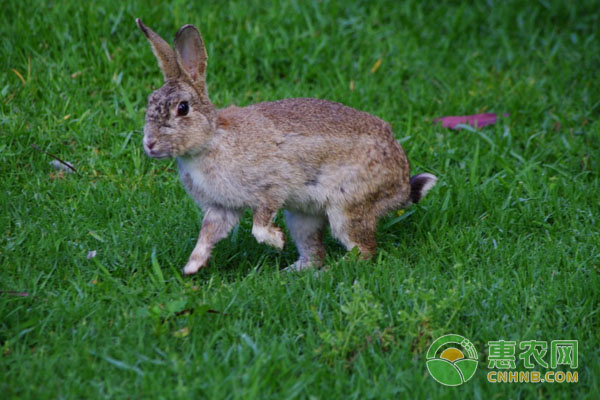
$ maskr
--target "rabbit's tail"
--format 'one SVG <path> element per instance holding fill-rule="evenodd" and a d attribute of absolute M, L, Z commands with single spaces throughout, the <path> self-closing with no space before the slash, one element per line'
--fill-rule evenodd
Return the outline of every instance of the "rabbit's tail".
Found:
<path fill-rule="evenodd" d="M 437 181 L 437 177 L 431 174 L 427 173 L 422 173 L 411 177 L 410 180 L 411 191 L 410 196 L 412 203 L 418 203 L 428 192 L 435 185 Z"/>

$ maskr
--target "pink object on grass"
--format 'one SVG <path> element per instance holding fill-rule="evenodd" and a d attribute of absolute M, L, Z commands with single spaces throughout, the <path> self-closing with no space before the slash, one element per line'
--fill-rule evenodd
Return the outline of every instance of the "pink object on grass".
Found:
<path fill-rule="evenodd" d="M 450 116 L 442 117 L 434 119 L 434 123 L 441 122 L 443 127 L 459 130 L 462 129 L 456 125 L 466 124 L 470 125 L 476 128 L 480 128 L 487 125 L 491 125 L 495 123 L 497 118 L 497 114 L 493 113 L 486 113 L 482 114 L 478 114 L 465 116 Z M 503 116 L 507 116 L 510 114 L 503 114 Z"/>

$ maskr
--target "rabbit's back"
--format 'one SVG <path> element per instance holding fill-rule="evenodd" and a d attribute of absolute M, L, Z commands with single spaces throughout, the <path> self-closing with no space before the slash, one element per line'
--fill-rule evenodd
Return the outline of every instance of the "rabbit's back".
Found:
<path fill-rule="evenodd" d="M 206 200 L 197 198 L 200 191 L 210 195 L 210 203 L 220 203 L 224 206 L 240 208 L 259 203 L 265 199 L 284 204 L 285 208 L 314 213 L 333 204 L 367 202 L 371 196 L 373 203 L 385 198 L 386 206 L 375 207 L 381 212 L 407 203 L 410 192 L 408 162 L 402 148 L 394 138 L 390 126 L 379 118 L 337 103 L 322 100 L 299 98 L 257 104 L 243 108 L 231 107 L 219 110 L 214 146 L 205 156 L 195 159 L 192 165 L 183 165 L 182 177 L 188 190 L 202 205 Z M 201 183 L 202 188 L 192 189 Z"/>
<path fill-rule="evenodd" d="M 249 110 L 256 110 L 270 120 L 279 131 L 300 133 L 309 136 L 342 136 L 348 138 L 354 136 L 370 136 L 385 133 L 391 134 L 391 129 L 386 122 L 372 115 L 332 101 L 310 98 L 293 98 L 276 101 L 259 103 L 246 108 Z"/>

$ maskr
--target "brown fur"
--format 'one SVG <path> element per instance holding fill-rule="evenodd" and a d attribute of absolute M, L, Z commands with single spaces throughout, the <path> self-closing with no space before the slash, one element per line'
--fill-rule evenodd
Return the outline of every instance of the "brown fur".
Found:
<path fill-rule="evenodd" d="M 175 51 L 169 52 L 156 34 L 138 20 L 138 24 L 151 43 L 165 77 L 165 84 L 149 97 L 144 130 L 144 147 L 149 156 L 160 158 L 177 156 L 181 179 L 187 191 L 205 211 L 205 218 L 198 242 L 184 271 L 192 274 L 205 265 L 213 245 L 232 228 L 243 209 L 250 208 L 254 211 L 253 232 L 258 241 L 280 248 L 284 245 L 283 232 L 271 222 L 278 210 L 284 207 L 290 231 L 300 253 L 299 260 L 290 268 L 301 269 L 311 265 L 320 265 L 324 257 L 322 234 L 325 222 L 329 221 L 333 235 L 349 249 L 356 245 L 366 259 L 376 250 L 375 233 L 377 218 L 388 211 L 409 205 L 411 201 L 411 190 L 409 164 L 403 149 L 395 139 L 388 123 L 374 116 L 331 101 L 307 98 L 299 98 L 260 103 L 241 108 L 234 106 L 216 110 L 206 92 L 205 74 L 207 57 L 200 34 L 192 25 L 186 25 L 179 30 L 175 39 Z M 424 174 L 418 179 L 421 192 L 419 198 L 435 183 L 435 176 Z M 183 103 L 189 106 L 189 113 L 179 115 L 178 107 Z"/>

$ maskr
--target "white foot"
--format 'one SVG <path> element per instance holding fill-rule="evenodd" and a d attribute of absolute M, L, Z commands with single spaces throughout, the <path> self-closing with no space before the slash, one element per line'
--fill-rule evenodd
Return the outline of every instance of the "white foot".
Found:
<path fill-rule="evenodd" d="M 277 229 L 270 229 L 266 227 L 262 226 L 258 226 L 254 225 L 252 229 L 252 233 L 255 237 L 259 243 L 265 243 L 278 249 L 281 250 L 283 249 L 285 242 L 284 234 L 281 230 Z"/>
<path fill-rule="evenodd" d="M 197 246 L 194 250 L 190 256 L 189 260 L 183 270 L 184 274 L 187 275 L 195 274 L 201 268 L 205 267 L 207 263 L 208 259 L 210 255 L 210 251 L 203 246 Z"/>
<path fill-rule="evenodd" d="M 206 266 L 206 265 L 201 263 L 197 261 L 190 260 L 183 269 L 184 274 L 187 275 L 191 275 L 197 273 L 199 269 L 200 269 Z"/>

